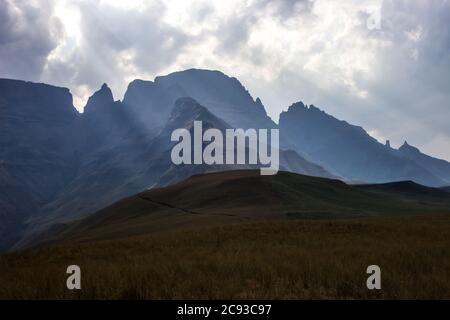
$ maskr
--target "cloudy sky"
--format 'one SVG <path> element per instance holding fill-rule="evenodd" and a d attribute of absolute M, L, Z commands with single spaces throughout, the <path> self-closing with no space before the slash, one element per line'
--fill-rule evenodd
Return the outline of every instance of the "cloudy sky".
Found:
<path fill-rule="evenodd" d="M 136 78 L 153 80 L 155 76 L 193 67 L 220 70 L 239 79 L 254 97 L 260 96 L 271 118 L 278 122 L 279 113 L 298 100 L 314 105 L 337 117 L 362 126 L 373 136 L 382 141 L 390 138 L 392 146 L 399 146 L 405 139 L 430 154 L 450 160 L 450 0 L 285 0 L 221 1 L 154 0 L 104 0 L 0 0 L 0 77 L 40 81 L 70 88 L 77 108 L 81 111 L 89 95 L 105 82 L 112 88 L 116 99 L 122 99 L 127 83 Z"/>

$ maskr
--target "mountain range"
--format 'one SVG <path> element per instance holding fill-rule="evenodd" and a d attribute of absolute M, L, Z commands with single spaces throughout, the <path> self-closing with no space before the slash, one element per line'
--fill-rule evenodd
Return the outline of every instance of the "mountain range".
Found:
<path fill-rule="evenodd" d="M 393 181 L 411 180 L 421 184 L 432 186 L 441 186 L 448 183 L 448 170 L 450 170 L 450 163 L 421 154 L 418 150 L 414 152 L 407 151 L 405 145 L 398 150 L 382 144 L 372 137 L 361 127 L 352 125 L 335 118 L 314 106 L 305 106 L 301 101 L 290 106 L 287 111 L 281 113 L 279 122 L 280 134 L 289 140 L 289 147 L 301 153 L 314 162 L 318 163 L 351 181 L 359 181 L 383 183 Z"/>
<path fill-rule="evenodd" d="M 176 184 L 195 175 L 213 172 L 255 168 L 254 166 L 238 165 L 173 165 L 170 159 L 171 142 L 170 134 L 174 128 L 192 129 L 193 121 L 202 120 L 204 126 L 225 130 L 229 128 L 280 128 L 280 169 L 300 174 L 350 182 L 369 183 L 382 183 L 409 180 L 431 187 L 441 187 L 450 184 L 450 163 L 426 155 L 406 143 L 398 150 L 382 144 L 373 138 L 362 128 L 337 119 L 313 106 L 307 106 L 298 101 L 281 114 L 279 124 L 271 120 L 259 98 L 254 99 L 239 81 L 218 71 L 191 69 L 157 77 L 153 81 L 135 80 L 130 83 L 122 101 L 115 101 L 111 89 L 105 84 L 89 98 L 83 113 L 78 113 L 72 104 L 72 97 L 68 89 L 37 83 L 6 79 L 0 79 L 0 251 L 26 244 L 72 221 L 87 217 L 119 200 L 147 190 Z"/>

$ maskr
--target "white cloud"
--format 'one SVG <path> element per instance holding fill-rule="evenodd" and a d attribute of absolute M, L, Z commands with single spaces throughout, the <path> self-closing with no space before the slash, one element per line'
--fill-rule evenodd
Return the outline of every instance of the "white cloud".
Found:
<path fill-rule="evenodd" d="M 439 158 L 444 159 L 448 159 L 448 152 L 450 149 L 450 137 L 449 135 L 441 134 L 439 133 L 432 138 L 432 140 L 425 144 L 422 151 L 429 154 L 432 154 Z"/>

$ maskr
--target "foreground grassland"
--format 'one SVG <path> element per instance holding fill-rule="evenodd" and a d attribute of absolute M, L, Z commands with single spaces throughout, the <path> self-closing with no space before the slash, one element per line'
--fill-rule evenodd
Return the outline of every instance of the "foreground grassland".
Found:
<path fill-rule="evenodd" d="M 186 299 L 303 299 L 307 298 L 330 299 L 428 298 L 450 299 L 450 215 L 371 218 L 344 220 L 296 220 L 233 225 L 190 231 L 170 232 L 124 239 L 62 246 L 37 248 L 17 253 L 0 256 L 0 298 L 5 299 Z M 65 286 L 67 265 L 78 264 L 82 271 L 82 290 L 68 291 Z M 380 265 L 382 272 L 382 290 L 369 291 L 366 287 L 366 267 L 372 264 Z"/>

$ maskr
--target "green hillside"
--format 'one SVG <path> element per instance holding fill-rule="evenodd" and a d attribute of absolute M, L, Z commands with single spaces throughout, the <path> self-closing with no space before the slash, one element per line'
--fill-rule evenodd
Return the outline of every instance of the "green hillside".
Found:
<path fill-rule="evenodd" d="M 193 176 L 185 181 L 169 187 L 150 190 L 122 200 L 80 221 L 70 224 L 55 236 L 40 239 L 47 241 L 88 241 L 102 239 L 110 239 L 171 230 L 275 219 L 296 219 L 303 218 L 322 219 L 388 215 L 437 213 L 450 213 L 450 194 L 438 189 L 424 187 L 410 182 L 379 185 L 350 186 L 340 181 L 281 172 L 274 176 L 261 176 L 257 170 L 241 170 Z"/>

